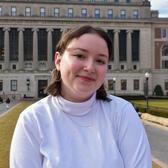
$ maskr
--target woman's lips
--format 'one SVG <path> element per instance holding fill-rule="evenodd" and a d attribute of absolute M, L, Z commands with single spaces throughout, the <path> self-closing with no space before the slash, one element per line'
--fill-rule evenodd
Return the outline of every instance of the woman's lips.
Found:
<path fill-rule="evenodd" d="M 95 79 L 91 77 L 85 76 L 77 76 L 81 79 L 87 81 L 95 81 Z"/>

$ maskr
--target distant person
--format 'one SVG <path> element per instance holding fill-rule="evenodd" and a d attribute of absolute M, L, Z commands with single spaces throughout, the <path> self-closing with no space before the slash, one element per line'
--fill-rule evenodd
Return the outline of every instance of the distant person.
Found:
<path fill-rule="evenodd" d="M 8 110 L 10 102 L 10 98 L 8 97 L 6 100 L 6 107 Z"/>
<path fill-rule="evenodd" d="M 3 103 L 3 99 L 0 95 L 0 103 Z"/>
<path fill-rule="evenodd" d="M 52 74 L 52 81 L 47 90 L 50 95 L 34 104 L 30 106 L 22 112 L 18 120 L 14 133 L 11 145 L 10 156 L 10 168 L 152 168 L 150 148 L 144 128 L 132 104 L 118 97 L 107 94 L 103 84 L 105 79 L 108 62 L 112 54 L 112 44 L 106 32 L 102 29 L 90 26 L 81 26 L 83 27 L 73 28 L 63 34 L 56 48 L 55 59 L 55 68 Z"/>

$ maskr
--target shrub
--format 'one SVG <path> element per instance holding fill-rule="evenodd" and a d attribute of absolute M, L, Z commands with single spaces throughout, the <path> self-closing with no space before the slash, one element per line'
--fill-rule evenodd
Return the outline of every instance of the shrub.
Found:
<path fill-rule="evenodd" d="M 156 85 L 154 91 L 153 90 L 153 95 L 158 96 L 163 96 L 164 94 L 161 86 L 160 85 Z"/>

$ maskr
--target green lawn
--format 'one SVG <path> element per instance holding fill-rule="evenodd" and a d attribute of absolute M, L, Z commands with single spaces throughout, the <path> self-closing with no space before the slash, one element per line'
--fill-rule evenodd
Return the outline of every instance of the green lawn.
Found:
<path fill-rule="evenodd" d="M 8 168 L 9 166 L 9 161 L 8 163 L 9 157 L 9 152 L 11 140 L 15 126 L 16 122 L 21 111 L 31 104 L 33 103 L 31 102 L 30 102 L 24 101 L 26 102 L 22 102 L 15 106 L 15 108 L 11 110 L 5 115 L 0 118 L 0 168 Z"/>
<path fill-rule="evenodd" d="M 154 99 L 150 99 L 148 100 L 149 106 L 156 107 L 164 108 L 168 108 L 168 100 Z M 141 105 L 146 106 L 146 100 L 134 100 L 131 102 L 135 102 L 133 103 Z"/>
<path fill-rule="evenodd" d="M 152 168 L 163 168 L 161 167 L 155 163 L 153 161 L 152 166 Z"/>
<path fill-rule="evenodd" d="M 20 103 L 11 110 L 5 115 L 0 118 L 0 168 L 9 168 L 9 153 L 11 140 L 15 126 L 16 123 L 19 115 L 23 109 L 24 109 L 28 106 L 34 102 L 30 102 L 26 101 Z M 153 168 L 162 168 L 155 163 L 153 163 Z"/>

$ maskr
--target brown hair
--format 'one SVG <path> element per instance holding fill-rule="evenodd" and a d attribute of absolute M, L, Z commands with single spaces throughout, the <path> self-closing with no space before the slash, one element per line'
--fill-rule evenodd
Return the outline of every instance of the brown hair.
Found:
<path fill-rule="evenodd" d="M 91 34 L 96 34 L 105 40 L 106 43 L 108 48 L 109 58 L 111 57 L 112 53 L 112 44 L 110 39 L 107 34 L 103 29 L 97 27 L 89 26 L 91 25 L 86 25 L 84 26 L 78 27 L 70 29 L 62 33 L 62 34 L 61 38 L 56 47 L 56 51 L 60 53 L 60 55 L 62 55 L 71 41 L 76 38 L 78 38 L 84 34 L 90 33 Z M 54 96 L 62 95 L 61 94 L 61 76 L 60 71 L 59 71 L 55 68 L 52 72 L 51 82 L 47 88 L 46 91 L 50 94 Z M 107 98 L 107 94 L 105 90 L 104 85 L 103 85 L 97 90 L 96 97 L 97 99 L 106 100 Z"/>

